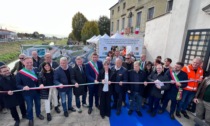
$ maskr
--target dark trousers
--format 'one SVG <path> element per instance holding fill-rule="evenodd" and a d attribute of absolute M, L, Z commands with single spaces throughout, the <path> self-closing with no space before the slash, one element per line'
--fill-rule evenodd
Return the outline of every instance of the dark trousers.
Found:
<path fill-rule="evenodd" d="M 87 92 L 84 92 L 83 96 L 82 94 L 82 104 L 86 104 L 86 102 Z"/>
<path fill-rule="evenodd" d="M 122 100 L 125 104 L 126 98 L 127 88 L 127 84 L 126 86 L 123 86 L 122 90 L 123 88 L 122 96 Z"/>
<path fill-rule="evenodd" d="M 150 96 L 149 99 L 149 111 L 150 109 L 153 113 L 157 113 L 158 108 L 159 106 L 160 98 L 154 97 L 155 96 Z"/>
<path fill-rule="evenodd" d="M 98 100 L 99 102 L 98 92 L 98 86 L 93 85 L 89 85 L 91 86 L 88 86 L 89 90 L 89 108 L 92 108 L 93 106 L 93 98 L 95 95 L 95 106 L 98 106 L 99 104 Z"/>
<path fill-rule="evenodd" d="M 162 106 L 162 110 L 165 111 L 168 104 L 169 100 L 171 100 L 170 113 L 170 114 L 174 114 L 177 104 L 177 100 L 166 96 L 167 97 L 164 97 Z"/>
<path fill-rule="evenodd" d="M 33 100 L 35 102 L 36 116 L 39 116 L 41 112 L 40 98 L 40 94 L 36 92 L 32 94 L 27 96 L 24 96 L 25 102 L 26 100 L 27 110 L 28 118 L 29 120 L 33 120 Z"/>
<path fill-rule="evenodd" d="M 19 121 L 20 120 L 16 107 L 17 106 L 10 108 L 10 112 L 15 121 Z M 19 105 L 19 107 L 21 111 L 22 116 L 26 116 L 26 110 L 25 103 L 21 103 L 23 104 Z"/>
<path fill-rule="evenodd" d="M 135 108 L 135 104 L 136 106 L 136 111 L 140 111 L 140 107 L 142 102 L 142 96 L 137 92 L 132 92 L 131 95 L 130 110 L 134 110 Z"/>
<path fill-rule="evenodd" d="M 109 117 L 111 112 L 111 108 L 110 104 L 111 98 L 110 92 L 103 92 L 102 90 L 100 97 L 101 101 L 100 99 L 100 115 L 103 116 L 108 116 Z"/>
<path fill-rule="evenodd" d="M 189 91 L 185 90 L 183 90 L 182 94 L 182 98 L 178 103 L 177 110 L 178 112 L 182 111 L 186 111 L 187 108 L 190 103 L 193 99 L 195 95 L 196 92 Z"/>
<path fill-rule="evenodd" d="M 122 101 L 123 93 L 119 92 L 114 92 L 113 96 L 114 94 L 114 105 L 118 106 L 117 107 L 117 110 L 121 110 L 122 105 Z"/>

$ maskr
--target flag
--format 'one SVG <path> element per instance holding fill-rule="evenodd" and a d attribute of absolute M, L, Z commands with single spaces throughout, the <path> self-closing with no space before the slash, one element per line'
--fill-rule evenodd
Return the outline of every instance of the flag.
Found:
<path fill-rule="evenodd" d="M 124 35 L 124 30 L 125 29 L 121 30 L 121 35 Z"/>
<path fill-rule="evenodd" d="M 135 30 L 135 34 L 139 34 L 140 29 L 138 28 L 140 27 L 136 27 Z"/>

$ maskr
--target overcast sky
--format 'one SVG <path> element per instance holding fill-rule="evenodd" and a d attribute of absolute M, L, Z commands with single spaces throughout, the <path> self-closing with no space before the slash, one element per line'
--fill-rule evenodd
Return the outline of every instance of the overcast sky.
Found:
<path fill-rule="evenodd" d="M 31 33 L 37 31 L 40 33 L 66 37 L 72 31 L 71 24 L 73 15 L 79 11 L 79 12 L 83 13 L 88 20 L 98 20 L 99 17 L 103 15 L 110 17 L 110 13 L 109 8 L 115 4 L 119 0 L 0 0 L 0 28 L 6 28 L 9 30 L 13 30 L 17 32 L 27 32 Z"/>

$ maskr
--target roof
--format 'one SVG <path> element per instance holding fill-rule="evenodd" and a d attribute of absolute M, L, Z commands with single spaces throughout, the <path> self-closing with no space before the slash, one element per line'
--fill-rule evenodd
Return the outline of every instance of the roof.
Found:
<path fill-rule="evenodd" d="M 111 7 L 110 7 L 109 11 L 110 10 L 117 5 L 118 5 L 119 1 Z"/>
<path fill-rule="evenodd" d="M 210 14 L 210 4 L 206 6 L 205 6 L 202 10 L 207 13 Z"/>
<path fill-rule="evenodd" d="M 6 29 L 0 29 L 1 32 L 14 32 Z"/>

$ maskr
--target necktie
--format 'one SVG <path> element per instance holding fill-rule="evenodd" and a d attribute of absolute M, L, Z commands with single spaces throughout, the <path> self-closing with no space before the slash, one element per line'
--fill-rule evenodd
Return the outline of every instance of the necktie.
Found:
<path fill-rule="evenodd" d="M 80 70 L 82 74 L 84 73 L 83 70 L 82 66 L 80 66 Z"/>

